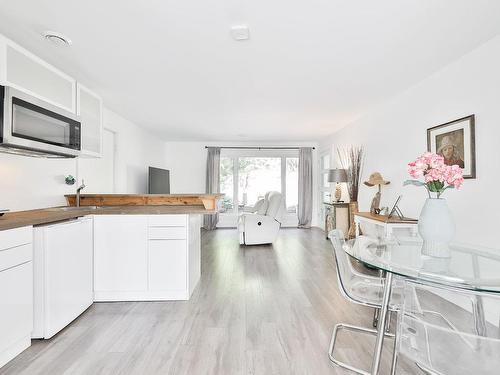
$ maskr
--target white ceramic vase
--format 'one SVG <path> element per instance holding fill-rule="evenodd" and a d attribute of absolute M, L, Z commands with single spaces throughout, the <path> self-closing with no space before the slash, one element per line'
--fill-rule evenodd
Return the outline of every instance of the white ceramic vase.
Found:
<path fill-rule="evenodd" d="M 428 198 L 423 207 L 419 218 L 418 225 L 419 233 L 423 240 L 422 254 L 440 258 L 446 258 L 450 256 L 449 244 L 455 235 L 455 225 L 451 213 L 445 200 L 441 198 Z"/>

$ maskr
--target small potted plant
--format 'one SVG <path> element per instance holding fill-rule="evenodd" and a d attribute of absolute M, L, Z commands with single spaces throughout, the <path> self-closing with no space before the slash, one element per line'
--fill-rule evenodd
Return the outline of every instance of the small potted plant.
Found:
<path fill-rule="evenodd" d="M 449 257 L 449 251 L 448 244 L 452 240 L 455 233 L 455 225 L 446 201 L 441 197 L 444 192 L 449 189 L 458 189 L 464 181 L 462 169 L 457 165 L 446 165 L 442 156 L 437 154 L 427 152 L 419 156 L 415 161 L 408 163 L 408 173 L 415 179 L 405 181 L 403 185 L 423 186 L 427 191 L 428 197 L 423 207 L 420 215 L 418 224 L 419 232 L 424 241 L 422 249 L 422 254 L 438 257 Z"/>
<path fill-rule="evenodd" d="M 73 175 L 67 175 L 69 176 L 65 176 L 65 183 L 68 185 L 74 185 L 76 181 L 75 177 L 71 176 Z"/>

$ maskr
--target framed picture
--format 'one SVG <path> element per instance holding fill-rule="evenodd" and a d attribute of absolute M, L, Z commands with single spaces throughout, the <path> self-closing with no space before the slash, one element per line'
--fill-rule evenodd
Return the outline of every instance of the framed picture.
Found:
<path fill-rule="evenodd" d="M 473 114 L 450 122 L 427 129 L 427 145 L 428 151 L 439 154 L 443 156 L 447 165 L 459 165 L 463 170 L 464 178 L 476 178 L 475 151 L 475 118 Z"/>

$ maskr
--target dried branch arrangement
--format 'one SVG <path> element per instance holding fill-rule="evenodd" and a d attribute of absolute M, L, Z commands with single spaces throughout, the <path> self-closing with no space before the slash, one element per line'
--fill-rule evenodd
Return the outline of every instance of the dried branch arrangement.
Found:
<path fill-rule="evenodd" d="M 350 146 L 346 148 L 340 148 L 337 150 L 341 166 L 347 171 L 348 179 L 347 185 L 348 187 L 348 191 L 351 202 L 356 202 L 358 199 L 359 186 L 360 182 L 362 166 L 364 157 L 364 150 L 362 146 Z"/>

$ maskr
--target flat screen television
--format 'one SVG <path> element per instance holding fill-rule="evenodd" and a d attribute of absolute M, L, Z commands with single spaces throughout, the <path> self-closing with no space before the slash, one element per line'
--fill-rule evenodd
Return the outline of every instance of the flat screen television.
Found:
<path fill-rule="evenodd" d="M 148 194 L 170 194 L 170 181 L 169 170 L 158 168 L 153 167 L 149 167 L 148 182 Z"/>

